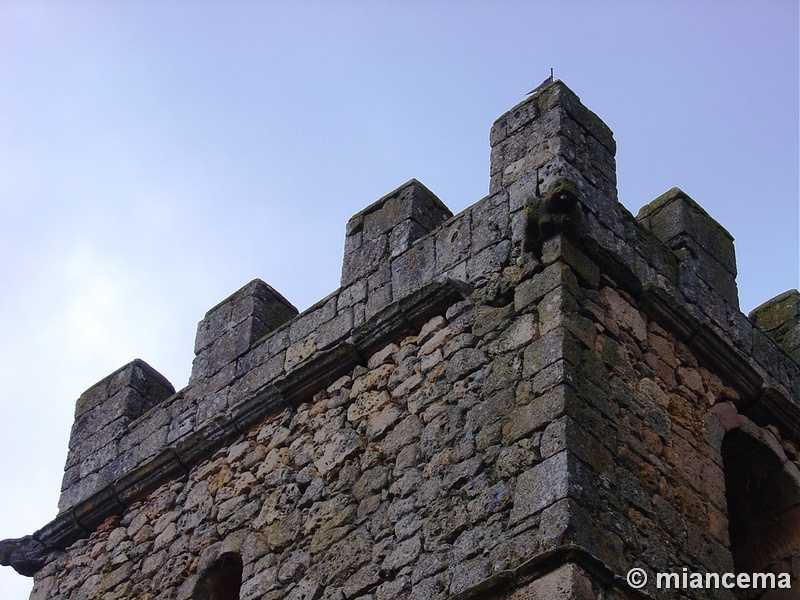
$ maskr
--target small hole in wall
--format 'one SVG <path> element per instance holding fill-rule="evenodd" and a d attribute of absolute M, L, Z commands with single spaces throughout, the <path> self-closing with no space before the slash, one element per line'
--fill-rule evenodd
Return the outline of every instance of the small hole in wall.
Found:
<path fill-rule="evenodd" d="M 243 567 L 241 557 L 235 553 L 226 553 L 221 556 L 204 574 L 198 583 L 193 596 L 193 600 L 239 600 L 239 596 L 242 582 L 242 575 Z"/>

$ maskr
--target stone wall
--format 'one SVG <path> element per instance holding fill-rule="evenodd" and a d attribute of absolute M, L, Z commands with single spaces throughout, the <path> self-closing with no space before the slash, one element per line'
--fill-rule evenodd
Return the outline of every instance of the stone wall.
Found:
<path fill-rule="evenodd" d="M 490 195 L 456 216 L 415 179 L 356 215 L 348 222 L 341 288 L 300 314 L 276 291 L 258 279 L 210 310 L 199 325 L 190 385 L 177 393 L 151 368 L 138 360 L 92 388 L 78 402 L 58 517 L 31 537 L 0 542 L 0 561 L 36 578 L 32 599 L 347 598 L 551 598 L 732 597 L 728 592 L 633 590 L 623 576 L 633 566 L 653 574 L 687 567 L 693 572 L 787 572 L 796 588 L 800 574 L 800 474 L 797 461 L 800 385 L 796 353 L 800 318 L 796 292 L 783 295 L 746 317 L 738 310 L 732 237 L 686 194 L 674 188 L 632 216 L 616 200 L 613 136 L 562 82 L 554 82 L 501 117 L 491 129 Z M 768 592 L 763 600 L 792 597 L 796 590 Z"/>

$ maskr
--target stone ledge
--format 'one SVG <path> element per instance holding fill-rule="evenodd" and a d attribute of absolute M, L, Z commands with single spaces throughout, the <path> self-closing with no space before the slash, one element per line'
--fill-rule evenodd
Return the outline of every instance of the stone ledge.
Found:
<path fill-rule="evenodd" d="M 507 591 L 517 590 L 524 585 L 540 578 L 567 564 L 575 564 L 592 576 L 605 589 L 612 588 L 623 590 L 627 597 L 646 599 L 653 598 L 644 592 L 633 588 L 623 578 L 618 576 L 599 558 L 581 546 L 568 544 L 539 554 L 527 560 L 515 568 L 497 572 L 483 581 L 457 594 L 449 596 L 448 600 L 478 600 Z"/>
<path fill-rule="evenodd" d="M 358 354 L 352 344 L 343 342 L 330 349 L 317 353 L 299 366 L 273 382 L 274 387 L 283 398 L 286 404 L 297 404 L 309 398 L 361 362 Z"/>
<path fill-rule="evenodd" d="M 354 330 L 352 336 L 354 348 L 365 358 L 377 351 L 385 340 L 407 333 L 417 332 L 429 318 L 443 311 L 453 304 L 466 298 L 471 292 L 471 285 L 450 278 L 443 281 L 431 283 L 386 307 L 375 315 L 368 321 Z"/>

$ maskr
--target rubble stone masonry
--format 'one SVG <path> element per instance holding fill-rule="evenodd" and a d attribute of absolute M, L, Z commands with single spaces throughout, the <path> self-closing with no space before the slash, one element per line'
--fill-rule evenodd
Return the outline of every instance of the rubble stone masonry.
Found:
<path fill-rule="evenodd" d="M 347 225 L 341 287 L 301 314 L 272 287 L 257 279 L 209 311 L 199 325 L 190 384 L 178 392 L 148 364 L 137 359 L 88 390 L 77 403 L 58 516 L 26 539 L 0 541 L 0 561 L 35 579 L 31 600 L 514 599 L 758 598 L 776 600 L 800 597 L 800 432 L 800 293 L 789 291 L 746 316 L 739 311 L 733 238 L 677 187 L 631 215 L 616 201 L 615 146 L 611 131 L 558 80 L 500 117 L 491 130 L 490 195 L 456 216 L 431 192 L 414 179 L 354 216 Z M 789 573 L 792 590 L 633 589 L 624 576 L 633 566 L 657 572 Z"/>

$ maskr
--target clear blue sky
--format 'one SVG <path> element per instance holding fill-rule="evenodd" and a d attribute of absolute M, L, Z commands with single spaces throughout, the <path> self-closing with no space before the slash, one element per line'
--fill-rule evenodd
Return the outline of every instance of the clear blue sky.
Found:
<path fill-rule="evenodd" d="M 180 388 L 188 381 L 196 323 L 210 307 L 252 279 L 262 277 L 302 310 L 338 287 L 345 222 L 351 215 L 414 176 L 428 185 L 455 213 L 485 196 L 488 186 L 488 131 L 493 121 L 548 75 L 550 67 L 616 132 L 620 199 L 632 212 L 675 185 L 689 194 L 736 237 L 741 305 L 745 311 L 798 284 L 798 9 L 796 0 L 735 1 L 367 2 L 0 2 L 0 457 L 0 539 L 30 534 L 54 517 L 75 401 L 84 389 L 133 358 L 142 357 Z M 26 599 L 31 582 L 2 567 L 0 593 L 4 600 Z"/>

